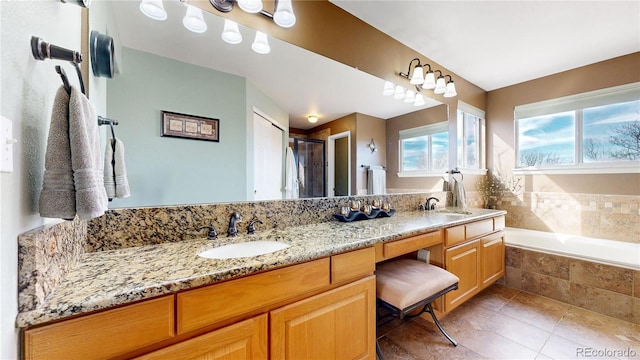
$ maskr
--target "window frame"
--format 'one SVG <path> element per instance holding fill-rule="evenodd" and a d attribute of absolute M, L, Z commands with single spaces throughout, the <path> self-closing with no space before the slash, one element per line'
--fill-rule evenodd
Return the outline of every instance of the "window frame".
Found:
<path fill-rule="evenodd" d="M 640 82 L 637 82 L 554 99 L 528 104 L 516 106 L 514 110 L 514 127 L 515 161 L 513 172 L 516 175 L 554 174 L 607 174 L 630 173 L 640 173 L 640 160 L 631 160 L 588 162 L 584 162 L 583 148 L 584 144 L 583 123 L 583 110 L 599 106 L 613 105 L 640 99 Z M 574 112 L 574 139 L 575 143 L 574 152 L 574 164 L 536 166 L 518 167 L 521 149 L 519 143 L 519 120 L 540 116 L 557 114 L 564 112 Z"/>
<path fill-rule="evenodd" d="M 447 120 L 440 122 L 402 130 L 398 131 L 398 168 L 399 172 L 397 174 L 398 177 L 441 177 L 449 169 L 433 169 L 432 158 L 433 154 L 432 145 L 432 135 L 445 132 L 449 134 L 449 125 Z M 428 136 L 428 164 L 429 170 L 418 170 L 404 171 L 404 156 L 402 142 L 404 140 L 422 136 Z M 451 146 L 449 136 L 447 136 L 448 140 L 447 158 L 450 158 Z"/>
<path fill-rule="evenodd" d="M 488 171 L 486 165 L 486 128 L 485 111 L 458 100 L 456 115 L 456 143 L 455 162 L 458 170 L 466 174 L 481 175 L 485 175 Z M 478 154 L 478 161 L 477 166 L 470 166 L 465 163 L 465 157 L 468 148 L 466 138 L 467 130 L 466 132 L 464 117 L 465 113 L 477 118 L 478 121 L 474 129 L 477 139 L 475 147 Z"/>

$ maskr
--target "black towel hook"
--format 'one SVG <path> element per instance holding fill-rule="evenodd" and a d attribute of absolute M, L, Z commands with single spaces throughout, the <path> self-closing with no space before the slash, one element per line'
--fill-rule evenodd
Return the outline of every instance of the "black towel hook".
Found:
<path fill-rule="evenodd" d="M 60 47 L 61 46 L 52 45 L 39 37 L 33 36 L 31 38 L 31 44 L 32 54 L 35 59 L 43 61 L 47 59 L 70 61 L 75 67 L 79 80 L 82 94 L 86 94 L 81 70 L 78 64 L 82 62 L 82 57 L 79 52 Z M 56 66 L 56 71 L 61 77 L 66 91 L 70 94 L 70 86 L 65 72 L 60 66 Z"/>

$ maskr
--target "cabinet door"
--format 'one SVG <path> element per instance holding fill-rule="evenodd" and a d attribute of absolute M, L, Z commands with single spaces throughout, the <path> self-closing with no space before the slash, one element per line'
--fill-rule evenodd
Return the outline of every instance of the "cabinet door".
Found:
<path fill-rule="evenodd" d="M 167 347 L 140 357 L 136 359 L 157 360 L 161 359 L 182 360 L 236 360 L 267 359 L 267 346 L 268 333 L 267 314 L 264 314 L 199 336 Z"/>
<path fill-rule="evenodd" d="M 271 359 L 320 359 L 324 360 L 337 359 L 375 359 L 375 277 L 371 276 L 366 278 L 270 312 L 271 337 Z"/>
<path fill-rule="evenodd" d="M 450 311 L 471 297 L 476 293 L 480 286 L 479 267 L 480 263 L 479 239 L 471 242 L 456 246 L 446 250 L 445 255 L 445 260 L 446 270 L 454 274 L 459 277 L 459 287 L 457 290 L 448 292 L 445 296 L 445 313 Z"/>
<path fill-rule="evenodd" d="M 481 272 L 482 288 L 486 287 L 494 282 L 504 275 L 505 271 L 504 238 L 504 232 L 500 232 L 481 239 Z"/>

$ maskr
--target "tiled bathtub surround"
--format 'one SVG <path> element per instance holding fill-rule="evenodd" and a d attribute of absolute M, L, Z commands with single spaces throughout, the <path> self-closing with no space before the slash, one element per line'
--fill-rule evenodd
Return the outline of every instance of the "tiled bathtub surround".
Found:
<path fill-rule="evenodd" d="M 53 288 L 57 286 L 64 275 L 77 261 L 84 254 L 83 245 L 87 234 L 86 222 L 76 220 L 43 226 L 22 234 L 18 237 L 18 250 L 19 312 L 30 311 L 42 304 Z"/>
<path fill-rule="evenodd" d="M 507 210 L 506 225 L 512 227 L 551 232 L 558 232 L 626 242 L 640 243 L 640 196 L 625 195 L 587 194 L 536 192 L 526 192 L 517 196 L 506 191 L 497 203 L 496 209 Z M 483 207 L 483 202 L 476 192 L 469 192 L 466 197 L 470 207 Z"/>
<path fill-rule="evenodd" d="M 620 319 L 640 324 L 640 271 L 607 265 L 514 247 L 506 246 L 506 285 L 515 288 L 561 301 L 579 307 Z"/>
<path fill-rule="evenodd" d="M 254 217 L 264 223 L 255 225 L 258 232 L 265 229 L 282 229 L 287 227 L 333 221 L 332 214 L 337 213 L 339 208 L 348 204 L 349 200 L 371 201 L 373 199 L 380 199 L 391 204 L 398 211 L 415 210 L 420 203 L 424 203 L 426 197 L 433 196 L 446 200 L 446 192 L 423 193 L 306 199 L 275 201 L 245 202 L 203 205 L 195 205 L 149 208 L 137 208 L 110 210 L 104 216 L 88 221 L 88 234 L 85 250 L 89 252 L 99 251 L 201 238 L 206 236 L 205 230 L 195 231 L 198 226 L 214 226 L 221 238 L 226 237 L 230 214 L 235 211 L 241 213 L 242 221 L 238 225 L 239 232 L 246 233 L 246 227 Z"/>

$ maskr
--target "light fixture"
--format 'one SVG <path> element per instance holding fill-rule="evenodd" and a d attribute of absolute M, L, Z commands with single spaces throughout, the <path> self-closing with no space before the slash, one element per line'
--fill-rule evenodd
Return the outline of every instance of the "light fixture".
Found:
<path fill-rule="evenodd" d="M 417 95 L 416 93 L 415 99 L 413 105 L 416 106 L 416 107 L 425 105 L 426 101 L 425 103 L 424 97 L 422 94 L 418 93 Z"/>
<path fill-rule="evenodd" d="M 162 0 L 142 0 L 139 6 L 140 11 L 148 17 L 154 20 L 163 21 L 167 19 L 167 13 L 164 8 Z"/>
<path fill-rule="evenodd" d="M 395 88 L 393 99 L 399 100 L 404 99 L 405 95 L 405 91 L 404 88 L 398 85 Z"/>
<path fill-rule="evenodd" d="M 394 89 L 394 85 L 393 83 L 389 81 L 385 81 L 383 90 L 383 94 L 384 96 L 388 96 L 393 95 L 395 91 Z"/>
<path fill-rule="evenodd" d="M 266 34 L 260 31 L 256 31 L 256 36 L 253 43 L 252 44 L 252 48 L 256 53 L 261 54 L 268 54 L 270 51 L 270 47 L 268 43 L 268 38 Z"/>
<path fill-rule="evenodd" d="M 187 11 L 185 16 L 183 19 L 183 25 L 189 30 L 195 33 L 204 33 L 207 29 L 207 25 L 204 20 L 203 15 L 201 9 L 195 7 L 187 4 Z"/>
<path fill-rule="evenodd" d="M 235 2 L 244 11 L 250 13 L 257 13 L 271 19 L 279 26 L 285 28 L 292 27 L 296 22 L 296 17 L 293 11 L 292 0 L 274 0 L 274 12 L 272 13 L 263 10 L 263 5 L 262 0 L 209 0 L 212 6 L 219 11 L 225 13 L 232 11 Z"/>
<path fill-rule="evenodd" d="M 405 94 L 404 101 L 406 103 L 414 103 L 415 99 L 415 95 L 416 95 L 415 91 L 411 90 L 407 90 Z"/>
<path fill-rule="evenodd" d="M 454 82 L 453 81 L 451 76 L 449 75 L 444 75 L 446 76 L 444 77 L 449 76 L 449 80 L 446 85 L 446 89 L 443 95 L 445 97 L 455 97 L 457 94 Z"/>
<path fill-rule="evenodd" d="M 240 8 L 244 11 L 250 13 L 258 13 L 263 10 L 262 9 L 263 7 L 262 0 L 237 0 L 237 3 Z"/>
<path fill-rule="evenodd" d="M 441 73 L 440 74 L 438 77 L 436 81 L 436 86 L 434 90 L 434 93 L 437 94 L 443 94 L 446 90 L 446 86 L 445 79 L 441 72 L 439 70 L 435 70 Z"/>
<path fill-rule="evenodd" d="M 368 145 L 369 150 L 370 148 L 371 153 L 375 153 L 373 152 L 377 151 L 377 147 L 375 143 L 373 137 Z"/>
<path fill-rule="evenodd" d="M 314 115 L 309 115 L 308 117 L 308 121 L 311 123 L 316 123 L 318 120 L 318 116 Z"/>
<path fill-rule="evenodd" d="M 457 95 L 451 75 L 443 75 L 442 70 L 432 70 L 430 64 L 422 64 L 419 58 L 413 58 L 410 62 L 406 73 L 400 72 L 399 75 L 409 80 L 410 84 L 415 85 L 417 91 L 434 89 L 434 94 L 445 94 L 447 87 L 451 88 L 446 97 L 452 97 Z M 445 76 L 449 76 L 451 85 L 448 85 L 445 81 Z M 439 73 L 438 79 L 435 76 L 435 72 Z M 427 70 L 426 75 L 423 68 L 426 66 Z"/>
<path fill-rule="evenodd" d="M 239 44 L 242 40 L 242 36 L 239 30 L 239 27 L 237 23 L 229 19 L 225 19 L 223 31 L 221 37 L 224 41 L 230 44 Z"/>
<path fill-rule="evenodd" d="M 296 22 L 296 17 L 293 12 L 291 0 L 277 0 L 276 3 L 276 9 L 273 15 L 273 19 L 275 23 L 281 27 L 286 28 L 292 27 Z"/>

